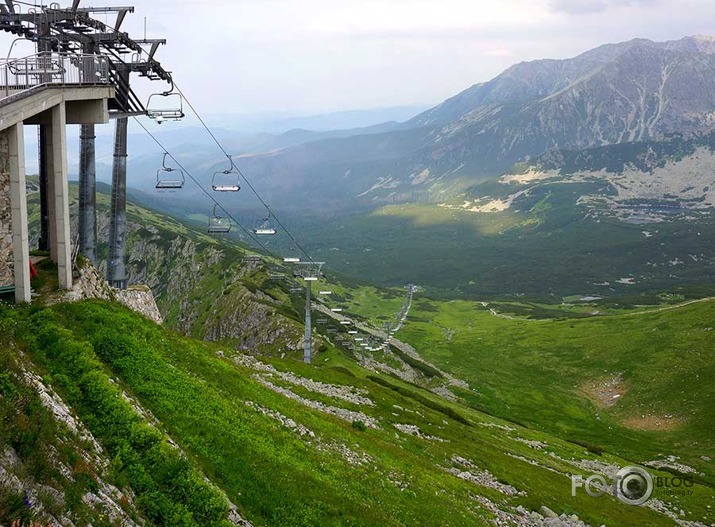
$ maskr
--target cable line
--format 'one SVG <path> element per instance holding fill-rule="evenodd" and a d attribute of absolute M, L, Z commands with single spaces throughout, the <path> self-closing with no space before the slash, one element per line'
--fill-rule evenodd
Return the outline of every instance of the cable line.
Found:
<path fill-rule="evenodd" d="M 220 210 L 240 228 L 259 246 L 271 257 L 278 259 L 263 243 L 256 238 L 250 230 L 246 228 L 238 221 L 215 199 L 213 195 L 200 184 L 186 168 L 182 165 L 144 125 L 137 117 L 133 118 L 155 142 L 163 151 L 167 155 L 171 158 L 182 171 L 199 187 L 202 192 L 208 196 Z"/>
<path fill-rule="evenodd" d="M 270 214 L 276 222 L 287 235 L 295 245 L 308 259 L 311 263 L 315 263 L 313 259 L 307 251 L 302 247 L 291 233 L 275 214 L 271 208 L 254 188 L 250 181 L 234 162 L 231 155 L 229 154 L 208 126 L 190 101 L 185 95 L 178 85 L 174 82 L 174 87 L 181 96 L 186 102 L 189 107 L 218 147 L 227 158 L 232 166 L 243 179 L 254 194 Z"/>

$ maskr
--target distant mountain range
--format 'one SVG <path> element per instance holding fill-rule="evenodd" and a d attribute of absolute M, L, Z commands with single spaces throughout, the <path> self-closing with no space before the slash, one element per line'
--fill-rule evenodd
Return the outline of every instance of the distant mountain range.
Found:
<path fill-rule="evenodd" d="M 254 186 L 276 208 L 293 214 L 322 216 L 360 212 L 395 203 L 460 201 L 471 186 L 513 172 L 514 164 L 539 160 L 553 152 L 573 152 L 633 142 L 658 143 L 675 134 L 694 137 L 712 130 L 715 117 L 715 37 L 695 36 L 662 43 L 641 39 L 601 46 L 571 59 L 534 61 L 516 64 L 489 82 L 478 84 L 402 123 L 392 122 L 329 131 L 298 128 L 282 133 L 243 134 L 224 128 L 214 130 Z M 159 137 L 206 188 L 214 171 L 226 168 L 215 146 L 201 139 L 204 135 L 199 129 L 164 126 Z M 159 149 L 149 142 L 135 139 L 130 143 L 129 186 L 151 193 L 160 161 Z M 159 195 L 146 204 L 176 211 L 203 212 L 210 204 L 191 181 L 183 191 L 168 198 Z M 370 112 L 353 115 L 332 114 L 293 124 L 326 124 L 336 120 L 346 125 L 354 118 L 368 123 L 383 115 L 407 111 L 400 107 L 378 114 Z M 260 203 L 243 193 L 236 198 L 240 210 L 260 209 Z M 98 170 L 107 178 L 110 172 L 111 156 L 98 159 Z"/>
<path fill-rule="evenodd" d="M 639 39 L 617 44 L 607 44 L 567 60 L 540 60 L 516 64 L 490 81 L 476 85 L 405 122 L 337 132 L 296 130 L 249 144 L 236 142 L 243 154 L 236 160 L 258 187 L 282 207 L 291 207 L 297 196 L 310 196 L 311 202 L 324 211 L 363 209 L 394 202 L 437 201 L 454 197 L 475 182 L 501 175 L 515 165 L 554 150 L 577 150 L 636 141 L 658 141 L 676 132 L 688 136 L 711 131 L 715 119 L 715 37 L 695 36 L 662 43 Z M 199 156 L 204 168 L 210 159 Z"/>

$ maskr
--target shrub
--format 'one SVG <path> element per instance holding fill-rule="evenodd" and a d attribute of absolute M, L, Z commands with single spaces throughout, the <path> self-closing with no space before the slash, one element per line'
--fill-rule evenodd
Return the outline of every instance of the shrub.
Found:
<path fill-rule="evenodd" d="M 363 421 L 359 420 L 356 420 L 351 423 L 353 428 L 359 431 L 363 432 L 367 430 L 367 426 L 366 425 Z"/>

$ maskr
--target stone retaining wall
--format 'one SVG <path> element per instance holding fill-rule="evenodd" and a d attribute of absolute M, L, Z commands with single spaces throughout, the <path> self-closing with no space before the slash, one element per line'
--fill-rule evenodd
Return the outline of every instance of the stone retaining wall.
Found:
<path fill-rule="evenodd" d="M 7 131 L 0 131 L 0 286 L 12 285 L 14 283 L 13 268 L 12 233 L 12 226 L 10 192 L 9 157 L 9 139 Z"/>

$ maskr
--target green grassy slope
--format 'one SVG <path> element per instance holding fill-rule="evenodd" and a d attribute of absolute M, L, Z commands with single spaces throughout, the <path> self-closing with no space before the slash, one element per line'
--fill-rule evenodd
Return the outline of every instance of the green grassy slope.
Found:
<path fill-rule="evenodd" d="M 274 369 L 238 357 L 218 346 L 184 339 L 112 303 L 94 301 L 14 312 L 7 336 L 25 351 L 47 381 L 52 384 L 107 449 L 116 479 L 137 491 L 139 509 L 155 525 L 216 525 L 227 508 L 210 487 L 201 484 L 203 473 L 224 490 L 245 517 L 255 525 L 490 525 L 498 510 L 519 516 L 515 506 L 537 511 L 544 504 L 558 513 L 576 514 L 589 525 L 674 525 L 673 520 L 648 508 L 624 506 L 611 497 L 593 498 L 581 493 L 572 498 L 568 474 L 585 472 L 578 464 L 597 462 L 624 465 L 628 462 L 610 455 L 596 456 L 580 446 L 479 413 L 388 377 L 371 375 L 332 348 L 318 355 L 315 367 L 289 360 L 271 359 Z M 686 510 L 688 518 L 701 519 L 708 514 L 704 503 L 712 498 L 712 489 L 697 484 L 694 496 L 674 499 L 673 506 Z M 306 401 L 357 412 L 346 420 L 304 405 Z M 124 391 L 158 420 L 149 427 L 120 392 Z M 345 400 L 334 394 L 340 385 L 364 399 Z M 302 396 L 303 404 L 270 388 L 270 384 Z M 182 459 L 166 442 L 169 435 L 188 456 Z M 424 437 L 412 436 L 403 425 L 414 425 Z M 333 386 L 333 391 L 317 388 L 306 379 Z M 434 401 L 428 406 L 417 401 L 422 397 Z M 468 425 L 451 418 L 458 413 Z M 478 483 L 464 480 L 471 473 Z"/>
<path fill-rule="evenodd" d="M 681 462 L 707 475 L 708 482 L 715 483 L 715 473 L 711 461 L 715 456 L 715 362 L 712 354 L 715 347 L 715 301 L 707 300 L 683 305 L 579 319 L 572 318 L 535 320 L 491 313 L 499 304 L 486 305 L 462 301 L 437 302 L 422 298 L 415 301 L 405 327 L 397 336 L 410 343 L 436 365 L 468 381 L 474 391 L 460 394 L 473 406 L 577 441 L 585 441 L 641 462 L 677 455 Z"/>

